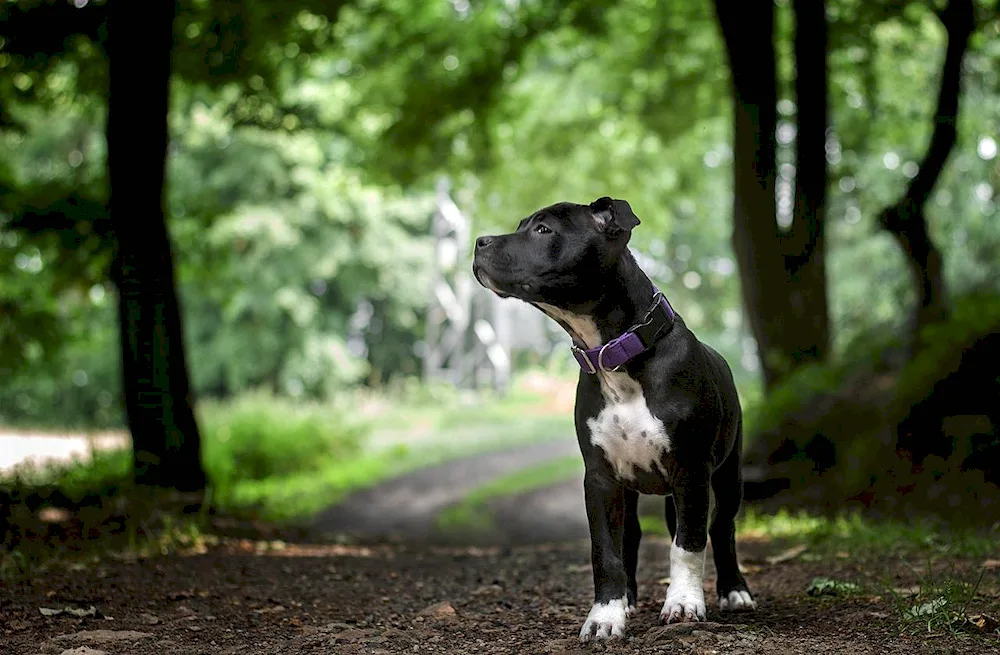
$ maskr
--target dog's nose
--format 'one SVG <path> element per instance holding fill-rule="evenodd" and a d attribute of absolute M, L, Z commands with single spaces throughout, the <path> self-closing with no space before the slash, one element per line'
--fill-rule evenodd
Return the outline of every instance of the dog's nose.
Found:
<path fill-rule="evenodd" d="M 476 249 L 483 249 L 489 246 L 493 242 L 494 238 L 490 236 L 483 236 L 476 239 Z"/>

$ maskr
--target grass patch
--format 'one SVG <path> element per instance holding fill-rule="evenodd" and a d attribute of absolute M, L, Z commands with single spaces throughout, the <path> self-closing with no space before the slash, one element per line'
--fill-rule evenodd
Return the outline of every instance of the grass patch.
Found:
<path fill-rule="evenodd" d="M 487 505 L 490 500 L 520 494 L 561 482 L 583 474 L 583 462 L 579 456 L 574 455 L 548 461 L 532 467 L 525 468 L 487 483 L 471 492 L 463 501 L 442 511 L 436 518 L 437 527 L 444 532 L 488 530 L 494 526 L 493 518 Z"/>
<path fill-rule="evenodd" d="M 335 403 L 303 403 L 256 393 L 224 403 L 206 402 L 197 408 L 202 434 L 202 457 L 214 506 L 229 514 L 248 514 L 269 520 L 294 522 L 305 519 L 342 499 L 346 494 L 397 475 L 459 457 L 560 437 L 573 438 L 572 417 L 547 411 L 538 396 L 519 391 L 496 403 L 482 397 L 436 391 L 432 403 L 419 397 L 382 397 L 380 412 L 363 418 L 359 409 L 367 394 L 357 393 Z M 0 482 L 0 487 L 13 490 L 46 488 L 60 492 L 76 502 L 85 495 L 107 495 L 129 484 L 132 465 L 130 451 L 97 451 L 89 461 L 24 470 Z"/>
<path fill-rule="evenodd" d="M 643 534 L 669 538 L 669 533 L 665 519 L 661 514 L 652 515 L 640 514 L 639 519 L 639 523 Z"/>
<path fill-rule="evenodd" d="M 970 528 L 950 527 L 946 530 L 931 519 L 918 518 L 909 523 L 888 520 L 873 522 L 856 513 L 830 517 L 816 516 L 805 512 L 793 513 L 783 510 L 775 514 L 763 514 L 748 507 L 737 523 L 737 538 L 761 538 L 788 545 L 801 544 L 808 546 L 811 553 L 820 556 L 848 552 L 854 557 L 877 557 L 922 554 L 945 555 L 957 557 L 981 557 L 996 553 L 997 528 L 988 533 Z"/>

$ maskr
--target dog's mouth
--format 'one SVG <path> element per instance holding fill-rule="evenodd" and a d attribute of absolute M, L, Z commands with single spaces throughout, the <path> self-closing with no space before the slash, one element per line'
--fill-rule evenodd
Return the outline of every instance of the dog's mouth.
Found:
<path fill-rule="evenodd" d="M 478 282 L 484 287 L 495 293 L 502 298 L 509 298 L 514 295 L 501 289 L 500 285 L 484 271 L 482 267 L 478 265 L 474 265 L 473 270 L 474 275 Z"/>

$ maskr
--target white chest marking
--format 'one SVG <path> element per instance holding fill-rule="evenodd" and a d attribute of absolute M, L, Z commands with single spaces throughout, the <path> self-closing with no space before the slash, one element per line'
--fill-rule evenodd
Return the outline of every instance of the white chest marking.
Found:
<path fill-rule="evenodd" d="M 624 480 L 634 480 L 634 467 L 651 472 L 655 466 L 659 470 L 663 455 L 671 449 L 670 441 L 662 422 L 650 413 L 640 384 L 626 373 L 598 371 L 597 375 L 606 404 L 598 416 L 587 421 L 591 434 L 591 444 L 602 449 L 607 460 L 618 477 Z M 591 349 L 602 342 L 600 334 L 592 319 L 540 303 L 539 307 L 548 315 L 566 324 L 575 338 Z"/>

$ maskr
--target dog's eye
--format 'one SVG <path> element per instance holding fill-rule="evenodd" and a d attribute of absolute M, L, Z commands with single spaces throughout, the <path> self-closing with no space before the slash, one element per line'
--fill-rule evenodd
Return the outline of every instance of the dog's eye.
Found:
<path fill-rule="evenodd" d="M 535 228 L 535 232 L 539 234 L 547 234 L 552 233 L 550 229 L 544 225 L 539 224 Z"/>

